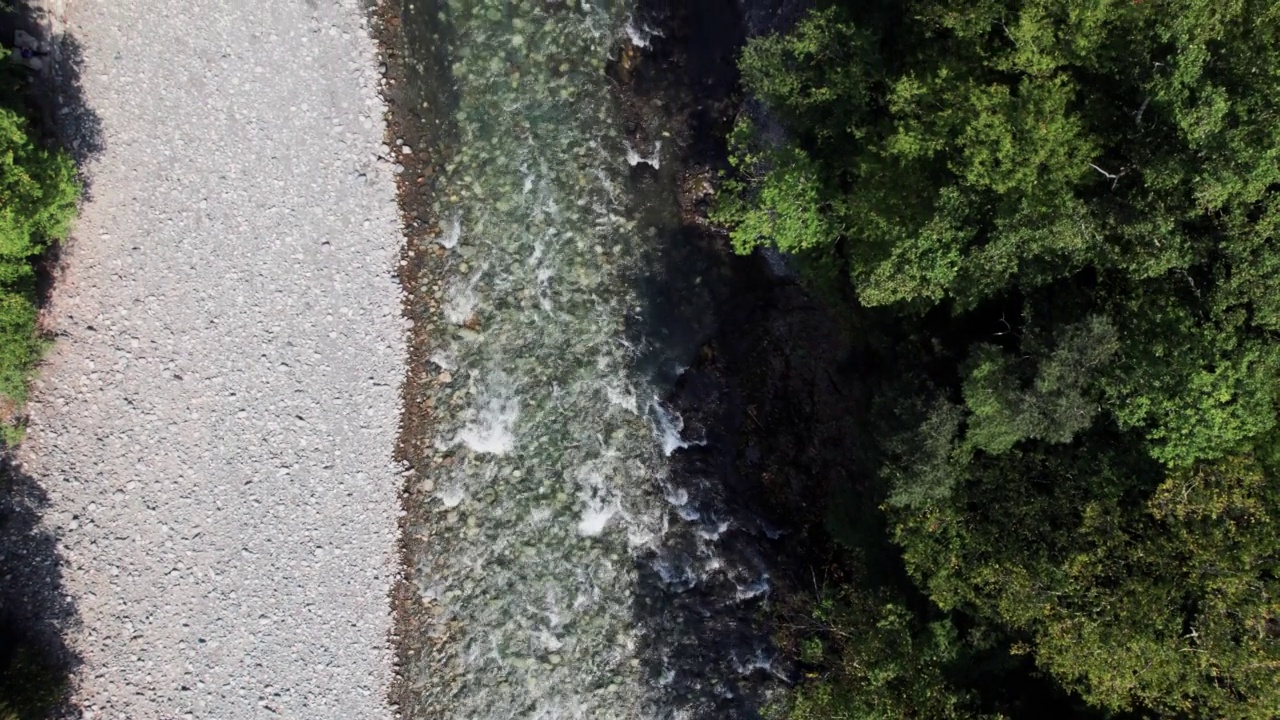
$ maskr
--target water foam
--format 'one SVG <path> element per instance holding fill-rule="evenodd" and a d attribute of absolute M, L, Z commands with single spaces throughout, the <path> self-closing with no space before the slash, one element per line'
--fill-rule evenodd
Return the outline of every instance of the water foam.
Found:
<path fill-rule="evenodd" d="M 654 37 L 665 37 L 662 33 L 648 24 L 643 22 L 638 25 L 633 15 L 628 17 L 627 22 L 623 28 L 624 32 L 632 45 L 638 48 L 648 48 L 651 42 Z"/>
<path fill-rule="evenodd" d="M 461 504 L 466 497 L 466 493 L 464 488 L 460 486 L 443 488 L 436 492 L 436 496 L 445 508 L 450 509 L 454 508 Z"/>
<path fill-rule="evenodd" d="M 480 300 L 476 287 L 478 280 L 478 276 L 474 276 L 466 280 L 454 282 L 448 291 L 443 308 L 446 321 L 452 325 L 463 326 L 472 321 Z"/>
<path fill-rule="evenodd" d="M 626 145 L 626 159 L 628 164 L 632 167 L 642 164 L 646 164 L 655 169 L 660 169 L 662 141 L 656 141 L 651 154 L 647 156 L 641 154 L 629 144 Z"/>
<path fill-rule="evenodd" d="M 654 430 L 658 439 L 664 456 L 670 457 L 677 449 L 686 449 L 695 444 L 683 438 L 684 421 L 680 414 L 667 406 L 655 397 L 649 406 L 652 416 Z"/>
<path fill-rule="evenodd" d="M 447 219 L 443 232 L 435 239 L 438 244 L 447 249 L 452 249 L 456 247 L 461 237 L 462 232 L 461 219 L 457 214 Z"/>
<path fill-rule="evenodd" d="M 515 446 L 515 436 L 512 429 L 519 416 L 519 403 L 512 397 L 493 397 L 486 402 L 473 422 L 469 423 L 458 433 L 457 440 L 476 453 L 504 455 L 510 452 Z"/>

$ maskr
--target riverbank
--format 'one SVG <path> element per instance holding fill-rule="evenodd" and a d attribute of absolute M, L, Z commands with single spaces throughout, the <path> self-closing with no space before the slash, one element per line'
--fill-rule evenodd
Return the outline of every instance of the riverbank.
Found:
<path fill-rule="evenodd" d="M 429 372 L 447 273 L 444 247 L 436 241 L 442 232 L 433 201 L 434 178 L 442 171 L 449 138 L 448 110 L 451 103 L 443 50 L 429 57 L 410 59 L 402 3 L 394 0 L 370 8 L 371 27 L 383 73 L 382 97 L 387 106 L 385 145 L 398 150 L 396 182 L 398 208 L 406 237 L 397 272 L 403 294 L 402 315 L 409 320 L 406 369 L 400 391 L 401 416 L 395 456 L 406 468 L 399 490 L 403 512 L 399 519 L 398 578 L 391 591 L 397 669 L 388 694 L 391 703 L 409 718 L 416 702 L 413 688 L 402 671 L 421 654 L 420 644 L 426 633 L 420 599 L 412 581 L 414 570 L 409 547 L 421 541 L 422 514 L 415 512 L 412 499 L 432 492 L 423 462 L 430 454 L 429 441 L 433 428 L 434 392 L 449 378 Z"/>
<path fill-rule="evenodd" d="M 84 100 L 101 121 L 101 152 L 85 166 L 91 191 L 64 255 L 65 275 L 55 289 L 49 315 L 60 337 L 35 388 L 22 469 L 48 498 L 43 514 L 43 536 L 56 538 L 63 589 L 72 613 L 61 628 L 81 663 L 71 695 L 79 717 L 145 720 L 174 717 L 392 717 L 386 697 L 393 666 L 386 598 L 393 580 L 399 468 L 392 457 L 404 347 L 396 268 L 401 245 L 390 163 L 384 162 L 377 64 L 363 9 L 354 2 L 281 6 L 239 2 L 216 11 L 160 0 L 108 3 L 79 0 L 67 9 L 67 28 L 82 46 Z"/>

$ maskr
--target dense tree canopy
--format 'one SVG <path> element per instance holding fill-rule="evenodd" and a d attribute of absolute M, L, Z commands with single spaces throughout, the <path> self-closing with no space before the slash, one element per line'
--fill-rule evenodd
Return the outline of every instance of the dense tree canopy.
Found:
<path fill-rule="evenodd" d="M 902 377 L 881 399 L 895 420 L 883 426 L 887 507 L 910 574 L 938 607 L 1005 628 L 1063 686 L 1104 710 L 1155 712 L 1171 717 L 1274 718 L 1280 711 L 1280 483 L 1275 460 L 1280 356 L 1280 5 L 1264 0 L 906 0 L 814 12 L 790 33 L 754 40 L 741 58 L 745 83 L 785 130 L 786 141 L 743 118 L 732 137 L 736 173 L 725 184 L 718 212 L 742 252 L 766 244 L 840 268 L 859 304 L 902 326 L 896 352 Z"/>

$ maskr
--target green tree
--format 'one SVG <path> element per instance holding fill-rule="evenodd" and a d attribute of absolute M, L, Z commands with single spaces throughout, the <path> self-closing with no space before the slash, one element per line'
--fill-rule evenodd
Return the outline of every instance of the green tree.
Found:
<path fill-rule="evenodd" d="M 998 716 L 976 710 L 974 695 L 956 686 L 950 678 L 951 669 L 963 660 L 964 647 L 954 626 L 946 618 L 924 623 L 899 603 L 877 592 L 846 588 L 818 599 L 814 606 L 808 634 L 801 639 L 801 659 L 810 669 L 811 682 L 792 698 L 786 714 L 790 720 L 906 720 L 917 718 L 944 720 L 997 720 Z"/>
<path fill-rule="evenodd" d="M 1278 201 L 1280 161 L 1280 21 L 1273 3 L 1260 1 L 1100 2 L 1083 5 L 1065 0 L 912 1 L 894 23 L 866 29 L 837 9 L 814 13 L 790 34 L 755 40 L 743 53 L 745 83 L 784 119 L 793 136 L 785 143 L 762 143 L 749 126 L 735 133 L 737 174 L 726 186 L 718 217 L 732 227 L 733 244 L 743 252 L 765 242 L 801 254 L 836 245 L 861 304 L 894 306 L 915 314 L 939 304 L 965 314 L 1001 298 L 1045 307 L 1065 283 L 1095 289 L 1068 311 L 1079 320 L 1094 315 L 1123 330 L 1109 375 L 1100 382 L 1106 408 L 1123 426 L 1144 428 L 1158 455 L 1176 465 L 1247 449 L 1248 440 L 1272 426 L 1280 359 L 1275 347 Z M 1046 327 L 1026 327 L 1023 336 L 1051 337 L 1060 314 Z"/>
<path fill-rule="evenodd" d="M 1118 342 L 1114 328 L 1100 317 L 1084 323 L 1066 326 L 1057 347 L 1039 354 L 1039 365 L 1029 382 L 1022 377 L 1027 372 L 1018 366 L 1024 364 L 990 343 L 973 347 L 963 386 L 963 396 L 969 411 L 966 441 L 973 449 L 995 454 L 1006 452 L 1022 440 L 1033 439 L 1056 443 L 1070 443 L 1077 434 L 1090 426 L 1099 409 L 1099 402 L 1088 392 L 1090 384 L 1116 351 Z M 1023 342 L 1024 350 L 1032 343 Z"/>
<path fill-rule="evenodd" d="M 900 515 L 897 533 L 913 573 L 941 607 L 995 619 L 1014 632 L 1029 634 L 1037 661 L 1063 683 L 1097 705 L 1116 711 L 1147 708 L 1176 717 L 1269 719 L 1280 705 L 1280 642 L 1280 583 L 1275 574 L 1280 558 L 1280 491 L 1252 458 L 1236 457 L 1169 473 L 1143 501 L 1148 485 L 1142 473 L 1159 471 L 1158 465 L 1117 457 L 1100 460 L 1066 452 L 1042 453 L 1015 452 L 981 461 L 964 485 L 959 500 Z"/>
<path fill-rule="evenodd" d="M 1280 386 L 1280 6 L 1267 0 L 906 0 L 899 4 L 853 3 L 812 13 L 789 33 L 753 40 L 741 57 L 744 83 L 782 123 L 787 133 L 767 132 L 743 118 L 732 139 L 734 170 L 723 186 L 717 215 L 742 253 L 766 243 L 841 272 L 860 306 L 896 325 L 894 421 L 880 429 L 888 512 L 911 576 L 941 609 L 1002 629 L 1060 683 L 1100 708 L 1198 718 L 1273 718 L 1280 709 L 1280 644 L 1277 441 L 1277 396 Z"/>

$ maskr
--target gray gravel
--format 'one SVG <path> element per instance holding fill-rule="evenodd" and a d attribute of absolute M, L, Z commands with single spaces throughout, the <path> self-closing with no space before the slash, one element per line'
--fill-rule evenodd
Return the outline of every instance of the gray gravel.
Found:
<path fill-rule="evenodd" d="M 358 0 L 70 0 L 66 28 L 84 48 L 84 98 L 101 120 L 103 150 L 88 168 L 93 190 L 74 233 L 51 315 L 61 337 L 37 386 L 22 461 L 52 497 L 45 521 L 59 537 L 67 588 L 81 619 L 70 640 L 83 659 L 75 694 L 87 717 L 115 719 L 390 718 L 386 692 L 393 670 L 388 590 L 395 576 L 399 472 L 393 461 L 404 358 L 404 330 L 395 271 L 400 243 L 392 169 L 379 161 L 384 107 L 377 93 L 378 65 Z"/>

